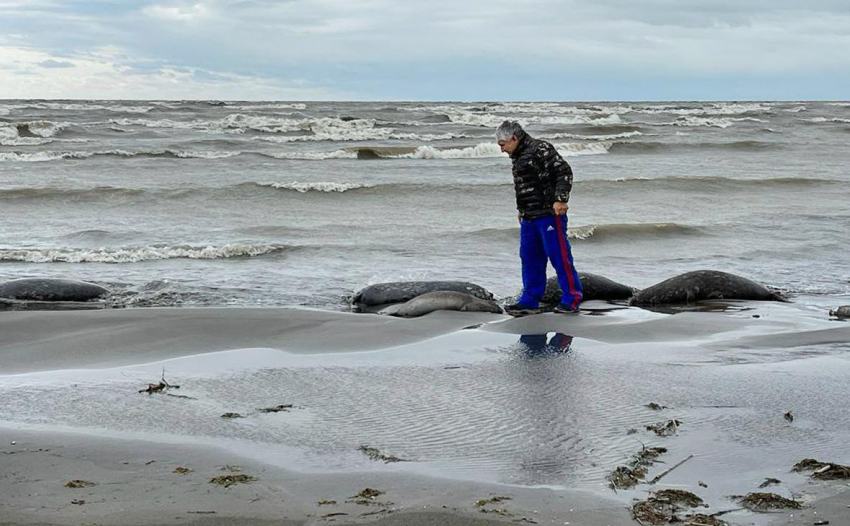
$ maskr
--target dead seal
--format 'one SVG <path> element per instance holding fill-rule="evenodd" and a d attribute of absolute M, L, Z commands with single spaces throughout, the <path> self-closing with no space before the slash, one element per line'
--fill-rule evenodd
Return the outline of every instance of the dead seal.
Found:
<path fill-rule="evenodd" d="M 439 310 L 447 310 L 467 312 L 481 312 L 502 313 L 502 309 L 492 300 L 484 300 L 467 293 L 452 291 L 437 291 L 423 294 L 405 303 L 392 313 L 393 316 L 409 318 L 421 316 Z"/>
<path fill-rule="evenodd" d="M 834 310 L 830 310 L 829 315 L 838 318 L 850 318 L 850 305 L 844 305 L 846 306 L 841 306 Z"/>
<path fill-rule="evenodd" d="M 700 270 L 686 273 L 666 280 L 639 292 L 631 299 L 631 305 L 691 304 L 698 301 L 709 300 L 744 300 L 767 301 L 787 301 L 781 295 L 749 279 L 724 272 L 712 270 Z"/>
<path fill-rule="evenodd" d="M 579 272 L 580 280 L 582 285 L 583 293 L 582 301 L 599 300 L 628 300 L 636 293 L 637 289 L 614 281 L 606 277 L 595 274 L 584 272 Z M 556 277 L 550 277 L 547 282 L 546 290 L 540 303 L 547 304 L 557 304 L 561 301 L 562 295 L 561 289 Z"/>
<path fill-rule="evenodd" d="M 466 293 L 483 300 L 493 300 L 493 294 L 478 285 L 469 282 L 451 281 L 412 281 L 408 282 L 391 282 L 372 285 L 365 288 L 356 293 L 352 300 L 353 309 L 363 312 L 376 312 L 391 304 L 403 303 L 429 292 L 446 291 Z"/>
<path fill-rule="evenodd" d="M 620 300 L 628 300 L 637 292 L 636 288 L 616 282 L 603 276 L 585 272 L 579 272 L 583 290 L 583 296 L 582 301 L 599 300 L 611 301 Z M 548 279 L 544 294 L 540 301 L 542 307 L 545 311 L 561 302 L 562 292 L 556 276 Z"/>
<path fill-rule="evenodd" d="M 0 285 L 0 298 L 12 300 L 51 302 L 85 302 L 101 298 L 110 294 L 109 290 L 101 286 L 91 283 L 65 279 L 39 278 L 29 278 L 9 281 Z"/>

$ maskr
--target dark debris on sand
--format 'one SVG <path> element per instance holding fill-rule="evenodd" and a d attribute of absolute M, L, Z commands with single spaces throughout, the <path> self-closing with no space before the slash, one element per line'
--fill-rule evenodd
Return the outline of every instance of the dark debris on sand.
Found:
<path fill-rule="evenodd" d="M 760 490 L 768 487 L 772 485 L 777 485 L 781 483 L 781 480 L 774 478 L 766 478 L 759 486 Z"/>
<path fill-rule="evenodd" d="M 808 471 L 813 471 L 811 477 L 818 480 L 845 480 L 850 479 L 850 466 L 841 465 L 841 464 L 821 462 L 811 458 L 807 458 L 797 463 L 792 469 L 797 472 Z"/>
<path fill-rule="evenodd" d="M 294 408 L 294 404 L 283 404 L 272 407 L 257 409 L 261 413 L 270 413 L 289 412 L 290 409 Z"/>
<path fill-rule="evenodd" d="M 65 484 L 65 487 L 73 489 L 77 489 L 95 486 L 96 483 L 88 481 L 76 479 L 70 481 Z"/>
<path fill-rule="evenodd" d="M 367 455 L 372 461 L 382 461 L 386 463 L 407 462 L 407 460 L 394 456 L 385 454 L 376 448 L 365 445 L 362 445 L 357 449 Z"/>
<path fill-rule="evenodd" d="M 481 507 L 491 504 L 503 502 L 511 499 L 511 497 L 503 496 L 494 496 L 487 499 L 480 499 L 476 501 L 475 506 L 480 508 Z"/>
<path fill-rule="evenodd" d="M 645 406 L 651 410 L 658 411 L 669 408 L 666 406 L 664 406 L 655 402 L 652 402 L 648 404 Z"/>
<path fill-rule="evenodd" d="M 233 475 L 224 475 L 211 478 L 209 482 L 215 484 L 221 485 L 228 489 L 232 485 L 252 482 L 257 480 L 256 478 L 249 475 L 241 474 L 235 474 Z"/>
<path fill-rule="evenodd" d="M 162 376 L 159 382 L 155 384 L 148 384 L 148 387 L 138 391 L 140 393 L 145 393 L 149 394 L 160 393 L 165 391 L 169 389 L 178 389 L 181 387 L 178 385 L 171 384 L 165 380 L 165 369 L 163 368 Z"/>
<path fill-rule="evenodd" d="M 652 447 L 648 448 L 644 448 L 632 457 L 631 461 L 627 465 L 617 467 L 613 472 L 608 475 L 609 487 L 615 490 L 632 488 L 644 480 L 647 473 L 647 468 L 652 465 L 656 461 L 658 457 L 667 452 L 667 449 L 662 447 Z"/>
<path fill-rule="evenodd" d="M 658 525 L 683 521 L 676 514 L 705 504 L 703 500 L 695 494 L 683 490 L 667 489 L 652 494 L 647 500 L 636 502 L 631 509 L 632 518 L 642 524 Z M 700 517 L 695 514 L 689 517 Z"/>
<path fill-rule="evenodd" d="M 745 508 L 751 511 L 758 512 L 763 512 L 784 509 L 798 509 L 802 508 L 802 503 L 789 499 L 773 493 L 762 493 L 754 492 L 743 496 L 737 496 L 733 497 Z"/>
<path fill-rule="evenodd" d="M 682 423 L 674 418 L 665 422 L 659 422 L 655 424 L 645 426 L 647 430 L 652 431 L 659 437 L 668 437 L 678 433 L 678 428 Z"/>

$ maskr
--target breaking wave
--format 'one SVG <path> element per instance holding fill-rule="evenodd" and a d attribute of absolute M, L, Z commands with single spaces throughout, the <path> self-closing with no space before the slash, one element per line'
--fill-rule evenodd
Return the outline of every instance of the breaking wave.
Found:
<path fill-rule="evenodd" d="M 549 125 L 586 125 L 605 126 L 622 124 L 622 121 L 618 115 L 589 116 L 579 115 L 555 116 L 540 116 L 530 115 L 521 117 L 517 120 L 524 125 L 534 125 L 538 124 Z M 501 124 L 505 119 L 505 115 L 498 115 L 483 113 L 458 112 L 447 114 L 452 123 L 472 126 L 494 128 Z"/>
<path fill-rule="evenodd" d="M 242 152 L 208 151 L 158 150 L 145 151 L 109 150 L 105 151 L 67 151 L 15 152 L 0 152 L 0 162 L 46 162 L 67 159 L 86 159 L 98 156 L 114 156 L 127 158 L 138 157 L 181 158 L 218 159 L 233 157 L 238 155 Z"/>
<path fill-rule="evenodd" d="M 60 123 L 43 120 L 31 121 L 4 123 L 0 123 L 0 144 L 7 146 L 20 146 L 41 145 L 52 142 L 52 138 L 56 136 L 64 129 L 69 126 L 69 123 Z"/>
<path fill-rule="evenodd" d="M 448 147 L 440 148 L 431 146 L 407 147 L 357 147 L 325 152 L 261 153 L 265 155 L 280 159 L 322 160 L 331 159 L 356 159 L 365 160 L 388 159 L 465 159 L 505 157 L 496 143 L 481 143 L 474 146 L 464 147 Z M 556 148 L 563 157 L 571 157 L 585 155 L 597 155 L 607 153 L 611 143 L 571 143 L 555 144 Z"/>
<path fill-rule="evenodd" d="M 823 123 L 850 123 L 850 119 L 838 118 L 834 118 L 817 117 L 809 119 L 802 120 L 805 122 L 818 124 Z"/>
<path fill-rule="evenodd" d="M 727 128 L 735 124 L 732 120 L 719 118 L 708 118 L 689 116 L 682 116 L 671 122 L 653 123 L 641 123 L 643 124 L 653 126 L 670 126 L 693 127 L 706 127 Z"/>
<path fill-rule="evenodd" d="M 284 245 L 266 245 L 228 244 L 220 246 L 171 246 L 162 244 L 141 247 L 86 249 L 65 248 L 51 249 L 0 249 L 0 261 L 9 261 L 39 263 L 133 263 L 148 261 L 184 258 L 189 259 L 222 259 L 252 257 L 283 252 L 291 247 Z"/>
<path fill-rule="evenodd" d="M 313 192 L 334 193 L 340 193 L 365 188 L 372 188 L 373 185 L 354 183 L 332 182 L 324 182 L 302 183 L 296 181 L 290 183 L 266 182 L 248 183 L 263 187 L 269 187 L 277 189 L 295 191 L 301 193 Z"/>
<path fill-rule="evenodd" d="M 620 139 L 632 138 L 644 135 L 644 134 L 637 130 L 611 134 L 587 135 L 568 133 L 561 133 L 549 134 L 542 137 L 541 138 L 549 140 L 566 139 L 587 140 L 610 141 Z"/>
<path fill-rule="evenodd" d="M 575 241 L 590 242 L 619 241 L 634 242 L 643 239 L 656 239 L 666 237 L 697 236 L 705 233 L 701 227 L 671 223 L 616 223 L 612 224 L 595 224 L 570 228 L 568 230 L 568 238 Z M 519 236 L 519 227 L 502 229 L 492 228 L 479 230 L 469 233 L 476 237 L 484 237 L 515 241 Z"/>

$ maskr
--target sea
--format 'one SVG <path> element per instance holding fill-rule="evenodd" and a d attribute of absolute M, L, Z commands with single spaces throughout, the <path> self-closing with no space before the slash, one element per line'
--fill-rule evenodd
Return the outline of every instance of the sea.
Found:
<path fill-rule="evenodd" d="M 521 289 L 517 218 L 509 159 L 497 146 L 493 131 L 504 119 L 518 120 L 533 136 L 552 142 L 575 171 L 569 214 L 569 233 L 577 268 L 641 288 L 690 270 L 715 269 L 745 276 L 795 296 L 830 305 L 850 297 L 850 102 L 313 102 L 2 100 L 0 104 L 0 281 L 32 277 L 71 278 L 99 283 L 115 290 L 115 307 L 174 306 L 301 306 L 345 311 L 354 292 L 373 283 L 408 280 L 463 280 L 479 284 L 505 298 Z"/>

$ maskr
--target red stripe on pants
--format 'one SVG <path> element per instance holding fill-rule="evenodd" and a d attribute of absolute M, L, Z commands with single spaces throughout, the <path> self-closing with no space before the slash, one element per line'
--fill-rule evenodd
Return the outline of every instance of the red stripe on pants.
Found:
<path fill-rule="evenodd" d="M 558 237 L 563 263 L 567 274 L 570 291 L 573 298 L 571 308 L 575 309 L 578 298 L 578 294 L 576 290 L 573 274 L 573 270 L 569 261 L 565 234 L 565 230 L 562 226 L 561 215 L 555 215 Z"/>

